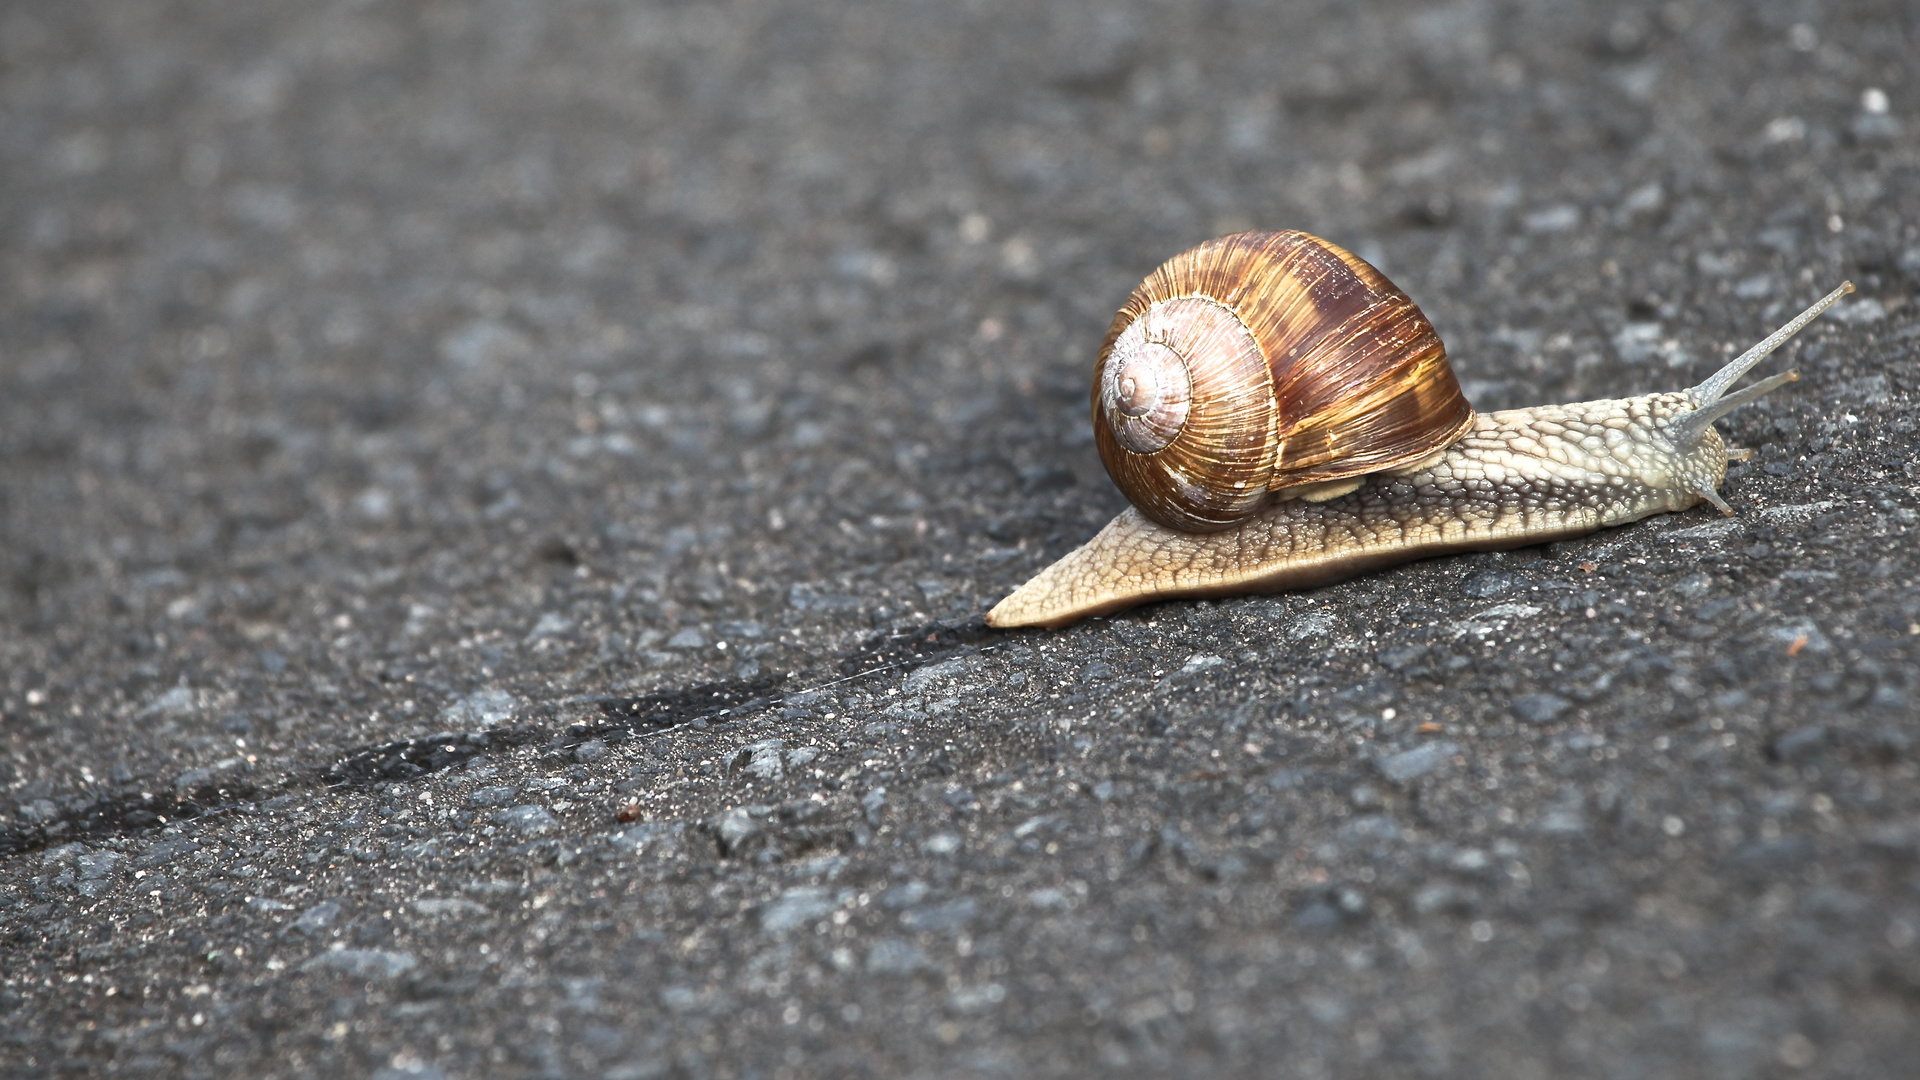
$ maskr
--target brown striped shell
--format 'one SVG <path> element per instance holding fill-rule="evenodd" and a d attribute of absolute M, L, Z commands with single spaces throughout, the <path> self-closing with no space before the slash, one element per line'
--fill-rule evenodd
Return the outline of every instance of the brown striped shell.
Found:
<path fill-rule="evenodd" d="M 1256 512 L 1272 492 L 1400 468 L 1428 458 L 1463 435 L 1473 418 L 1433 327 L 1410 299 L 1369 264 L 1332 243 L 1297 231 L 1242 233 L 1208 241 L 1167 261 L 1136 288 L 1116 316 L 1101 347 L 1092 391 L 1096 441 L 1105 466 L 1120 489 L 1147 516 L 1178 531 L 1205 532 L 1224 529 Z"/>

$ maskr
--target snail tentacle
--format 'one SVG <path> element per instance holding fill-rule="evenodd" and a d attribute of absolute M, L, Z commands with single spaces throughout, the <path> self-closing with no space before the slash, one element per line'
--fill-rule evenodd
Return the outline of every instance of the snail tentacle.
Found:
<path fill-rule="evenodd" d="M 1696 406 L 1703 409 L 1717 402 L 1725 391 L 1755 366 L 1844 296 L 1855 290 L 1852 281 L 1844 281 L 1838 287 L 1701 383 L 1687 391 Z"/>
<path fill-rule="evenodd" d="M 1852 281 L 1845 282 L 1701 383 L 1685 392 L 1696 407 L 1682 422 L 1682 438 L 1696 438 L 1716 421 L 1741 406 L 1788 382 L 1797 380 L 1800 373 L 1791 370 L 1771 377 L 1730 395 L 1725 392 L 1739 379 L 1842 297 L 1854 291 Z"/>

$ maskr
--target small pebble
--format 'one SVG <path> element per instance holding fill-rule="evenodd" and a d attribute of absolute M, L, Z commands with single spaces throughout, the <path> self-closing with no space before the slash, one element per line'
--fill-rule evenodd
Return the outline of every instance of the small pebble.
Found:
<path fill-rule="evenodd" d="M 1459 752 L 1459 747 L 1452 742 L 1434 742 L 1374 760 L 1374 765 L 1385 778 L 1394 784 L 1403 785 L 1428 774 L 1448 763 L 1453 755 Z"/>
<path fill-rule="evenodd" d="M 1785 763 L 1796 763 L 1814 756 L 1824 748 L 1828 740 L 1829 730 L 1823 725 L 1812 725 L 1797 729 L 1776 739 L 1769 749 L 1770 755 L 1774 760 Z"/>
<path fill-rule="evenodd" d="M 904 910 L 920 904 L 931 891 L 924 881 L 913 880 L 891 887 L 879 897 L 880 906 L 888 910 Z"/>
<path fill-rule="evenodd" d="M 1300 641 L 1312 638 L 1330 636 L 1337 627 L 1332 616 L 1324 612 L 1315 611 L 1302 614 L 1289 625 L 1284 632 L 1287 638 L 1292 641 Z"/>
<path fill-rule="evenodd" d="M 175 778 L 173 785 L 176 794 L 184 795 L 204 789 L 215 788 L 231 782 L 249 770 L 251 764 L 243 757 L 229 757 L 205 767 L 184 772 Z"/>
<path fill-rule="evenodd" d="M 710 827 L 726 853 L 731 855 L 737 853 L 750 841 L 764 832 L 763 827 L 748 807 L 739 806 L 728 809 L 713 819 Z"/>
<path fill-rule="evenodd" d="M 665 643 L 667 648 L 678 650 L 693 650 L 705 647 L 708 641 L 704 633 L 696 627 L 687 627 L 675 633 Z"/>
<path fill-rule="evenodd" d="M 877 825 L 887 803 L 887 790 L 883 787 L 876 787 L 865 794 L 860 801 L 861 808 L 869 824 Z"/>
<path fill-rule="evenodd" d="M 129 867 L 134 870 L 148 870 L 163 866 L 182 856 L 199 850 L 200 845 L 190 838 L 184 837 L 176 837 L 157 842 L 135 857 Z"/>
<path fill-rule="evenodd" d="M 1390 671 L 1399 672 L 1416 669 L 1431 652 L 1431 648 L 1426 645 L 1406 645 L 1386 648 L 1379 651 L 1376 655 L 1377 661 Z"/>
<path fill-rule="evenodd" d="M 1484 599 L 1490 599 L 1504 596 L 1514 591 L 1518 586 L 1518 579 L 1511 573 L 1500 569 L 1487 568 L 1472 573 L 1463 580 L 1461 588 L 1464 595 Z"/>
<path fill-rule="evenodd" d="M 907 975 L 928 966 L 927 958 L 921 950 L 909 942 L 898 939 L 883 939 L 876 942 L 868 951 L 866 966 L 869 973 L 885 975 Z"/>
<path fill-rule="evenodd" d="M 1512 701 L 1512 708 L 1519 719 L 1532 724 L 1544 724 L 1552 722 L 1570 707 L 1571 703 L 1568 699 L 1554 694 L 1543 693 L 1516 696 Z"/>
<path fill-rule="evenodd" d="M 498 786 L 478 789 L 467 796 L 466 804 L 471 807 L 491 807 L 509 805 L 518 795 L 518 788 L 511 786 Z"/>
<path fill-rule="evenodd" d="M 977 904 L 970 897 L 960 897 L 943 903 L 909 910 L 901 916 L 902 925 L 912 931 L 940 933 L 955 931 L 965 926 L 975 916 Z"/>
<path fill-rule="evenodd" d="M 1413 907 L 1416 912 L 1423 915 L 1444 913 L 1469 914 L 1475 906 L 1475 899 L 1471 892 L 1449 882 L 1437 882 L 1424 886 L 1416 891 L 1413 898 Z"/>
<path fill-rule="evenodd" d="M 487 690 L 462 697 L 441 711 L 440 720 L 449 727 L 489 727 L 501 724 L 511 719 L 518 708 L 518 701 L 511 693 L 501 690 Z"/>
<path fill-rule="evenodd" d="M 826 889 L 815 887 L 796 887 L 788 890 L 762 907 L 760 914 L 760 923 L 763 933 L 777 935 L 805 925 L 825 916 L 834 910 L 837 904 L 832 894 Z"/>
<path fill-rule="evenodd" d="M 784 741 L 779 739 L 769 739 L 743 747 L 739 753 L 747 759 L 744 766 L 745 773 L 762 781 L 770 782 L 782 779 L 784 775 L 783 757 Z"/>
<path fill-rule="evenodd" d="M 1030 905 L 1043 910 L 1064 911 L 1071 909 L 1072 902 L 1063 890 L 1051 888 L 1035 889 L 1028 894 L 1027 900 Z"/>
<path fill-rule="evenodd" d="M 492 821 L 495 825 L 511 829 L 524 835 L 538 835 L 554 830 L 560 823 L 546 807 L 537 805 L 521 805 L 499 811 L 493 815 Z"/>
<path fill-rule="evenodd" d="M 302 971 L 327 970 L 368 981 L 392 979 L 409 971 L 418 964 L 416 958 L 408 953 L 366 949 L 324 951 L 301 965 Z"/>
<path fill-rule="evenodd" d="M 311 935 L 328 928 L 341 911 L 341 905 L 333 901 L 324 901 L 309 908 L 296 919 L 292 928 L 301 933 Z"/>
<path fill-rule="evenodd" d="M 111 889 L 118 881 L 122 864 L 126 862 L 126 856 L 115 851 L 102 851 L 82 855 L 76 860 L 77 888 L 82 895 L 91 898 L 97 898 Z"/>
<path fill-rule="evenodd" d="M 1707 573 L 1696 573 L 1684 578 L 1673 586 L 1673 592 L 1687 599 L 1697 599 L 1709 593 L 1713 585 L 1713 578 Z"/>
<path fill-rule="evenodd" d="M 472 901 L 459 898 L 424 898 L 414 901 L 412 906 L 416 913 L 432 918 L 450 917 L 473 918 L 485 916 L 490 910 L 483 905 Z"/>
<path fill-rule="evenodd" d="M 905 693 L 923 693 L 933 685 L 943 680 L 960 677 L 965 674 L 966 666 L 963 660 L 956 658 L 922 667 L 912 672 L 905 678 L 902 688 Z"/>

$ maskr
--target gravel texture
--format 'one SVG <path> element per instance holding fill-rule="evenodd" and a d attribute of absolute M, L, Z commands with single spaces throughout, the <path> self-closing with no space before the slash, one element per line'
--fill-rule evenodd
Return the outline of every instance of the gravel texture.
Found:
<path fill-rule="evenodd" d="M 0 1076 L 742 1077 L 1337 1076 L 1897 1076 L 1920 1060 L 1920 308 L 1920 22 L 1911 3 L 1710 5 L 1110 3 L 206 2 L 71 0 L 0 9 Z M 1720 425 L 1756 455 L 1727 481 L 1736 519 L 1698 510 L 1539 549 L 1420 562 L 1309 593 L 1150 607 L 1056 632 L 991 633 L 979 614 L 1120 509 L 1087 430 L 1086 372 L 1114 307 L 1158 260 L 1207 236 L 1255 225 L 1313 230 L 1373 260 L 1426 307 L 1482 409 L 1646 392 L 1688 385 L 1844 277 L 1861 291 L 1782 353 L 1806 377 Z"/>

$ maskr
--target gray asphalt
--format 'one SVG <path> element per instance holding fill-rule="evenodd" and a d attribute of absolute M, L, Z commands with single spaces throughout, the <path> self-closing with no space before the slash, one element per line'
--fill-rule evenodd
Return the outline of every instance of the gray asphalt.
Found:
<path fill-rule="evenodd" d="M 74 1 L 0 9 L 0 1076 L 775 1077 L 1285 1076 L 1645 1077 L 1903 1076 L 1920 1056 L 1920 104 L 1913 5 L 1294 4 L 255 2 Z M 1050 633 L 987 631 L 985 608 L 1119 511 L 1086 426 L 1091 355 L 1126 290 L 1163 258 L 1208 236 L 1248 227 L 1306 228 L 1373 259 L 1433 317 L 1475 405 L 1486 409 L 1680 388 L 1846 277 L 1861 291 L 1781 353 L 1805 378 L 1720 425 L 1757 455 L 1724 485 L 1736 519 L 1701 509 L 1542 548 L 1424 561 L 1304 594 L 1164 604 Z"/>

